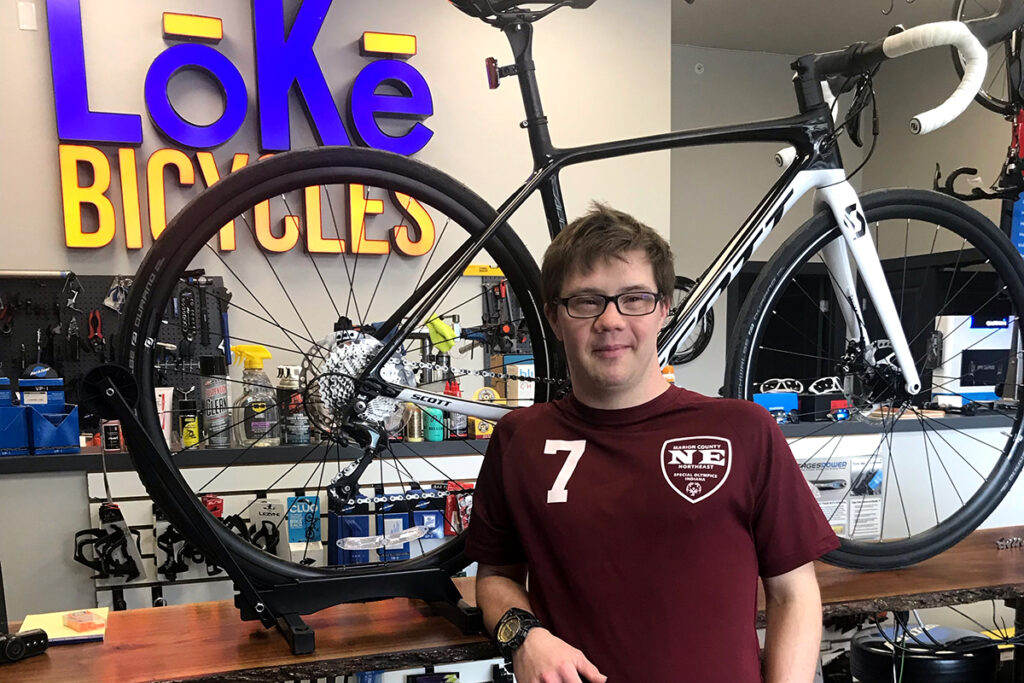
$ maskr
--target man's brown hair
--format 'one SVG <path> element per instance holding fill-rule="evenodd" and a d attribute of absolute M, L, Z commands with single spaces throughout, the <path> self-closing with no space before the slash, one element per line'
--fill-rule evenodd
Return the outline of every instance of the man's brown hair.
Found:
<path fill-rule="evenodd" d="M 669 244 L 655 231 L 632 216 L 595 201 L 589 211 L 566 226 L 551 243 L 544 254 L 541 273 L 544 302 L 549 303 L 561 295 L 561 287 L 568 276 L 577 272 L 589 273 L 598 261 L 614 258 L 625 260 L 626 253 L 636 250 L 643 251 L 652 267 L 657 291 L 671 302 L 675 284 L 674 259 Z"/>

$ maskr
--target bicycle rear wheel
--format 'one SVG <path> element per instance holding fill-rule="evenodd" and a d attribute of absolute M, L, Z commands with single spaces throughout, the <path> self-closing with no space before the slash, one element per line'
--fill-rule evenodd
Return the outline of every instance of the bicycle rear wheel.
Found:
<path fill-rule="evenodd" d="M 863 350 L 850 347 L 831 283 L 832 275 L 821 256 L 824 247 L 842 236 L 830 212 L 819 213 L 790 237 L 759 274 L 738 316 L 726 380 L 730 396 L 751 400 L 763 381 L 775 378 L 797 379 L 806 388 L 819 377 L 837 376 L 842 389 L 831 398 L 846 403 L 849 420 L 812 422 L 826 411 L 842 419 L 842 403 L 801 409 L 801 425 L 786 426 L 792 450 L 841 540 L 841 547 L 824 559 L 839 566 L 875 570 L 907 566 L 943 552 L 984 522 L 1010 489 L 1024 463 L 1020 434 L 1023 405 L 996 400 L 1019 384 L 1016 360 L 1021 353 L 1019 322 L 1024 311 L 1024 271 L 1020 255 L 988 219 L 961 202 L 936 193 L 909 189 L 877 191 L 861 197 L 870 231 L 879 251 L 890 290 L 925 389 L 916 396 L 908 395 L 877 316 L 858 277 L 863 326 L 871 343 Z M 978 409 L 975 417 L 943 415 L 925 408 L 932 400 L 962 404 Z"/>
<path fill-rule="evenodd" d="M 989 47 L 989 63 L 987 75 L 981 89 L 975 96 L 977 102 L 991 111 L 1005 116 L 1013 113 L 1012 98 L 1009 91 L 1012 73 L 1016 81 L 1021 82 L 1019 56 L 1014 58 L 1012 45 L 1018 38 L 1016 33 L 1007 40 Z M 952 19 L 956 21 L 966 21 L 990 16 L 996 13 L 1000 4 L 1000 0 L 954 0 Z M 951 48 L 951 55 L 957 76 L 963 78 L 963 64 L 956 48 Z"/>
<path fill-rule="evenodd" d="M 460 508 L 446 507 L 450 489 L 467 506 L 486 442 L 468 438 L 444 443 L 399 440 L 411 414 L 418 413 L 429 431 L 439 416 L 401 404 L 374 386 L 356 383 L 361 371 L 416 303 L 409 298 L 418 285 L 444 272 L 446 260 L 458 253 L 495 218 L 495 211 L 465 186 L 422 163 L 385 152 L 354 148 L 321 148 L 280 154 L 233 173 L 190 202 L 169 225 L 140 267 L 124 313 L 123 358 L 139 385 L 138 415 L 159 452 L 131 449 L 137 469 L 152 498 L 187 537 L 197 529 L 214 534 L 254 583 L 266 585 L 343 573 L 352 576 L 437 566 L 451 572 L 464 568 Z M 535 401 L 546 400 L 557 372 L 541 309 L 538 267 L 516 235 L 503 224 L 474 262 L 500 268 L 489 284 L 477 277 L 461 277 L 442 297 L 427 318 L 436 314 L 455 334 L 421 320 L 383 367 L 382 377 L 394 384 L 441 394 L 454 378 L 467 397 L 498 381 Z M 303 410 L 320 441 L 301 446 L 261 447 L 279 435 L 280 418 L 260 426 L 264 437 L 220 451 L 208 448 L 215 433 L 206 433 L 197 446 L 165 448 L 153 388 L 169 381 L 201 384 L 200 370 L 188 359 L 160 367 L 154 349 L 163 338 L 176 338 L 183 326 L 181 291 L 202 276 L 221 276 L 232 297 L 210 295 L 214 319 L 218 303 L 229 311 L 231 343 L 261 344 L 274 356 L 269 364 L 301 367 Z M 288 499 L 299 489 L 319 516 L 342 512 L 337 482 L 354 476 L 368 506 L 369 531 L 366 552 L 347 554 L 334 566 L 307 566 L 311 558 L 328 555 L 326 518 L 318 538 L 310 532 L 314 518 L 307 518 L 305 551 L 272 555 L 263 546 L 230 530 L 195 501 L 213 492 L 223 496 L 224 515 L 238 515 L 258 529 L 252 507 L 262 498 Z M 360 423 L 371 424 L 387 447 L 381 456 L 357 469 L 362 450 L 353 447 L 354 413 L 345 412 L 362 400 Z M 412 526 L 421 507 L 440 511 L 450 536 L 424 522 L 404 543 L 391 533 Z M 539 381 L 532 383 L 504 377 L 503 362 L 532 366 Z M 234 251 L 217 250 L 222 228 L 234 233 Z M 227 380 L 235 397 L 245 388 L 236 369 Z M 231 424 L 243 422 L 247 415 L 232 410 Z M 387 505 L 399 518 L 380 516 Z M 211 465 L 186 470 L 184 463 Z"/>

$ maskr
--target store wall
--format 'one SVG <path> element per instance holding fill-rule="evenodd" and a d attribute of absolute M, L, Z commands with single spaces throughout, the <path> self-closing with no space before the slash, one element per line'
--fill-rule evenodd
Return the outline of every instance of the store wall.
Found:
<path fill-rule="evenodd" d="M 941 165 L 944 177 L 961 165 L 978 168 L 986 188 L 996 179 L 1005 156 L 1010 137 L 1010 124 L 997 115 L 973 103 L 964 114 L 947 126 L 924 136 L 914 136 L 909 131 L 909 121 L 913 116 L 942 102 L 956 87 L 956 76 L 948 53 L 943 50 L 931 50 L 886 63 L 875 79 L 881 125 L 877 148 L 864 173 L 864 189 L 891 187 L 931 188 L 936 162 Z M 998 222 L 998 201 L 972 202 L 974 207 Z M 961 178 L 956 186 L 967 192 L 967 178 Z"/>
<path fill-rule="evenodd" d="M 675 255 L 678 273 L 693 277 L 700 275 L 775 182 L 781 172 L 773 160 L 780 145 L 759 143 L 674 150 L 672 154 L 672 223 L 671 242 Z M 795 57 L 787 55 L 672 45 L 672 126 L 677 129 L 722 125 L 794 115 L 797 110 L 789 65 Z M 692 363 L 676 368 L 677 385 L 715 396 L 722 385 L 727 352 L 725 296 L 715 304 L 716 327 L 708 349 Z M 760 262 L 768 259 L 780 243 L 811 215 L 809 194 L 779 224 L 752 258 Z M 841 145 L 847 166 L 852 169 L 860 162 L 860 150 Z"/>
<path fill-rule="evenodd" d="M 506 79 L 498 91 L 487 90 L 482 61 L 489 55 L 510 62 L 508 45 L 497 31 L 460 13 L 444 1 L 402 0 L 345 0 L 330 7 L 315 52 L 342 111 L 354 76 L 369 61 L 359 55 L 357 41 L 364 30 L 417 34 L 419 52 L 410 60 L 430 85 L 435 113 L 424 122 L 435 134 L 418 158 L 455 176 L 496 205 L 530 172 L 531 162 L 516 80 Z M 599 2 L 586 11 L 562 10 L 538 24 L 535 51 L 544 103 L 555 142 L 563 146 L 665 131 L 670 124 L 670 0 Z M 70 250 L 65 246 L 45 2 L 34 2 L 39 30 L 19 30 L 14 3 L 0 11 L 0 83 L 6 96 L 0 114 L 4 150 L 0 166 L 4 219 L 0 269 L 72 269 L 82 274 L 133 273 L 144 252 L 126 250 L 115 148 L 103 147 L 114 168 L 109 196 L 118 212 L 117 233 L 112 244 L 97 250 Z M 145 162 L 155 150 L 171 145 L 153 128 L 146 113 L 143 86 L 149 65 L 172 41 L 162 39 L 161 12 L 215 14 L 223 19 L 225 38 L 217 46 L 241 72 L 249 92 L 248 118 L 233 139 L 212 152 L 222 169 L 235 152 L 258 153 L 251 4 L 243 2 L 209 4 L 183 0 L 168 4 L 91 0 L 82 7 L 89 104 L 93 111 L 134 113 L 142 116 L 144 141 L 137 153 L 143 227 L 148 227 Z M 0 490 L 24 490 L 22 497 L 0 495 L 8 530 L 0 537 L 0 561 L 4 565 L 10 615 L 69 608 L 89 603 L 89 569 L 55 561 L 45 578 L 18 569 L 23 558 L 38 557 L 38 538 L 21 530 L 31 528 L 39 512 L 22 503 L 24 498 L 39 500 L 53 526 L 44 542 L 62 558 L 70 557 L 73 531 L 87 525 L 84 475 L 67 475 L 58 493 L 33 476 L 7 479 Z M 569 215 L 582 213 L 591 199 L 600 199 L 628 211 L 668 234 L 670 203 L 669 153 L 661 153 L 595 164 L 565 172 L 563 183 Z M 222 106 L 217 88 L 206 78 L 185 72 L 170 80 L 170 99 L 190 120 L 206 124 L 218 117 Z M 538 199 L 525 206 L 511 223 L 538 258 L 548 240 Z M 294 94 L 290 104 L 292 146 L 301 147 L 316 143 Z M 178 189 L 170 172 L 165 180 L 169 217 L 198 192 L 198 186 Z M 309 277 L 306 257 L 288 254 L 283 276 Z M 290 22 L 300 3 L 285 1 L 285 17 Z"/>

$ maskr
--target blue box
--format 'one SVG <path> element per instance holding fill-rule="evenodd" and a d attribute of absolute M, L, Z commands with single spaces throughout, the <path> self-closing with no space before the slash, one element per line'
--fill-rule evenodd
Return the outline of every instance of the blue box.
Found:
<path fill-rule="evenodd" d="M 770 412 L 777 410 L 781 410 L 788 414 L 790 410 L 799 410 L 799 398 L 797 392 L 775 392 L 773 393 L 757 393 L 753 395 L 754 402 L 760 405 Z"/>
<path fill-rule="evenodd" d="M 21 404 L 25 406 L 36 406 L 49 413 L 58 413 L 64 409 L 65 401 L 64 384 L 62 378 L 44 378 L 42 379 L 20 379 L 19 384 L 19 396 Z"/>
<path fill-rule="evenodd" d="M 30 434 L 30 446 L 34 454 L 74 453 L 79 452 L 79 413 L 77 405 L 62 404 L 59 411 L 50 406 L 41 406 L 33 405 L 25 406 L 29 414 Z"/>
<path fill-rule="evenodd" d="M 13 455 L 29 455 L 29 423 L 28 410 L 21 406 L 11 406 L 0 406 L 0 456 Z"/>
<path fill-rule="evenodd" d="M 10 379 L 6 377 L 0 377 L 0 407 L 7 407 L 12 406 L 12 395 Z"/>
<path fill-rule="evenodd" d="M 369 550 L 348 550 L 338 547 L 338 540 L 350 537 L 370 537 L 369 499 L 361 495 L 351 504 L 346 503 L 343 507 L 340 515 L 332 511 L 328 513 L 329 536 L 328 553 L 328 565 L 345 565 L 363 563 L 369 563 L 371 559 Z"/>

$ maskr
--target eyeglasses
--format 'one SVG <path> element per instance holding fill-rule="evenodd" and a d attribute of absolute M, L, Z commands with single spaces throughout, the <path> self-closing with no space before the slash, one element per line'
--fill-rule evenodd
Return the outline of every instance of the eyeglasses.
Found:
<path fill-rule="evenodd" d="M 555 298 L 554 302 L 565 306 L 567 313 L 570 317 L 580 319 L 595 318 L 601 316 L 606 309 L 609 302 L 614 302 L 619 314 L 626 316 L 641 316 L 650 314 L 655 310 L 659 301 L 663 298 L 661 294 L 641 291 L 626 292 L 613 296 L 598 294 L 592 294 L 578 295 L 566 298 Z"/>
<path fill-rule="evenodd" d="M 783 379 L 771 379 L 763 381 L 760 386 L 761 393 L 778 393 L 787 392 L 802 393 L 804 389 L 803 385 L 799 380 L 788 378 Z"/>

